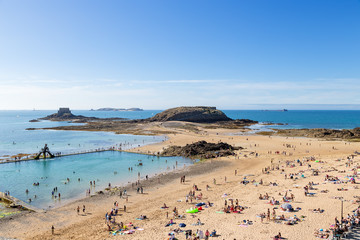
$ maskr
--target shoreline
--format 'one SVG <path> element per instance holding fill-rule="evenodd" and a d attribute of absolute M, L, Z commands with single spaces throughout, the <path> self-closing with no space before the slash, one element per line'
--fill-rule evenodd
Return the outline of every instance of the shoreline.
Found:
<path fill-rule="evenodd" d="M 136 194 L 136 187 L 141 186 L 150 192 L 165 186 L 169 185 L 174 181 L 185 175 L 189 177 L 206 174 L 203 171 L 210 173 L 214 171 L 225 167 L 231 164 L 229 161 L 216 159 L 208 159 L 207 161 L 195 162 L 191 165 L 170 171 L 161 172 L 149 177 L 147 181 L 144 177 L 138 181 L 132 182 L 128 182 L 123 186 L 118 186 L 122 184 L 116 184 L 109 189 L 108 187 L 102 188 L 89 196 L 81 197 L 79 196 L 72 199 L 68 199 L 67 203 L 58 206 L 45 209 L 33 207 L 33 209 L 29 209 L 27 208 L 11 216 L 0 219 L 0 226 L 2 222 L 10 221 L 26 217 L 27 215 L 31 215 L 35 213 L 45 213 L 49 212 L 60 211 L 81 203 L 88 203 L 94 201 L 101 201 L 105 197 L 107 198 L 111 196 L 118 196 L 120 192 L 126 189 L 129 194 L 128 195 Z M 10 196 L 12 198 L 23 203 L 23 201 L 17 199 L 17 198 Z M 138 154 L 137 152 L 128 151 L 128 152 Z M 24 202 L 26 206 L 29 204 Z M 32 208 L 31 204 L 29 208 Z"/>
<path fill-rule="evenodd" d="M 193 172 L 191 167 L 198 163 L 193 159 L 189 159 L 192 163 L 187 164 L 170 170 L 164 170 L 153 174 L 149 174 L 149 179 L 145 181 L 145 177 L 141 177 L 140 180 L 129 179 L 121 180 L 117 182 L 111 182 L 112 186 L 111 190 L 123 188 L 133 189 L 131 185 L 140 182 L 144 186 L 151 186 L 154 184 L 148 184 L 155 179 L 162 178 L 172 178 L 168 176 L 175 175 L 184 172 Z M 90 196 L 84 196 L 83 192 L 73 197 L 66 199 L 61 200 L 66 203 L 57 204 L 43 208 L 34 206 L 13 196 L 9 195 L 9 197 L 21 203 L 20 205 L 22 205 L 28 209 L 31 209 L 36 212 L 47 211 L 58 209 L 62 207 L 70 204 L 74 202 L 88 198 Z M 111 148 L 109 149 L 101 150 L 89 152 L 61 155 L 63 156 L 57 156 L 53 158 L 46 158 L 53 160 L 56 158 L 64 157 L 74 155 L 91 154 L 95 153 L 108 152 L 124 152 L 132 154 L 138 154 L 156 157 L 159 157 L 159 156 L 154 153 L 144 153 L 129 149 L 125 150 L 119 150 Z M 106 192 L 108 187 L 99 185 L 101 186 L 97 186 L 97 191 L 93 193 L 95 190 L 92 190 L 91 197 L 98 195 L 98 192 Z M 31 161 L 31 160 L 38 161 L 35 159 L 27 159 L 23 161 Z M 165 158 L 165 156 L 160 156 L 160 157 Z M 1 198 L 1 191 L 0 193 L 0 200 Z M 43 158 L 38 160 L 44 160 Z M 24 160 L 18 160 L 18 162 Z M 154 144 L 159 144 L 158 142 Z M 173 157 L 168 157 L 169 158 Z"/>

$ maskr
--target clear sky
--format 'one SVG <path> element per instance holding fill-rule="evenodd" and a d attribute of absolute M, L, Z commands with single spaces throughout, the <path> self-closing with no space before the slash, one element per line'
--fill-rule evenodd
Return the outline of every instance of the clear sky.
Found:
<path fill-rule="evenodd" d="M 343 104 L 360 104 L 360 0 L 354 0 L 160 0 L 19 0 L 0 0 L 0 109 L 56 109 L 63 106 L 73 109 L 85 109 L 105 107 L 139 107 L 147 109 L 162 109 L 184 105 L 209 105 L 224 109 L 241 109 L 248 104 Z"/>

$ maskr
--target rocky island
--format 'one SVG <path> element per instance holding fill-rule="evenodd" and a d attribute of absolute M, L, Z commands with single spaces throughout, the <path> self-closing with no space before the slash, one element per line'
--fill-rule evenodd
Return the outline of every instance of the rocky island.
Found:
<path fill-rule="evenodd" d="M 156 122 L 177 121 L 181 121 L 201 123 L 211 123 L 225 121 L 232 121 L 232 119 L 228 117 L 221 111 L 216 109 L 216 107 L 211 107 L 197 106 L 195 107 L 181 107 L 173 108 L 169 109 L 157 114 L 153 117 L 148 119 L 149 121 Z"/>
<path fill-rule="evenodd" d="M 218 110 L 214 107 L 197 106 L 195 107 L 178 107 L 169 109 L 157 114 L 153 117 L 142 120 L 144 121 L 155 122 L 159 122 L 178 121 L 195 123 L 216 124 L 226 128 L 235 128 L 247 126 L 258 123 L 259 122 L 247 119 L 238 119 L 234 120 L 225 115 L 221 110 Z"/>
<path fill-rule="evenodd" d="M 40 120 L 59 121 L 70 121 L 76 123 L 85 123 L 91 121 L 112 121 L 125 120 L 125 118 L 104 118 L 88 117 L 80 115 L 76 115 L 72 114 L 69 108 L 59 108 L 58 112 L 39 119 L 30 120 L 30 122 L 36 122 Z"/>
<path fill-rule="evenodd" d="M 209 143 L 205 141 L 199 141 L 194 143 L 185 145 L 184 147 L 178 146 L 171 146 L 167 148 L 162 152 L 161 156 L 181 156 L 191 158 L 207 159 L 226 156 L 234 155 L 234 150 L 239 150 L 244 148 L 240 147 L 234 147 L 226 143 L 221 142 L 217 143 Z"/>

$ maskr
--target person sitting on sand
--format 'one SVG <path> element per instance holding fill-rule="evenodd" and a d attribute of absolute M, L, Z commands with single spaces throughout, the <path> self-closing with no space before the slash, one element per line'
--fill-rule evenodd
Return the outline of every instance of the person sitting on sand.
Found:
<path fill-rule="evenodd" d="M 147 218 L 147 216 L 145 215 L 140 215 L 139 219 L 142 220 L 148 219 Z"/>
<path fill-rule="evenodd" d="M 226 213 L 230 213 L 230 209 L 229 211 L 228 207 L 224 207 L 223 212 Z"/>
<path fill-rule="evenodd" d="M 272 205 L 279 205 L 279 201 L 275 200 L 275 199 L 273 196 L 272 199 L 268 202 Z"/>
<path fill-rule="evenodd" d="M 174 219 L 170 219 L 170 221 L 164 226 L 166 227 L 170 226 L 174 224 L 175 224 L 173 220 Z"/>
<path fill-rule="evenodd" d="M 112 229 L 110 225 L 108 224 L 107 223 L 108 231 L 112 231 Z"/>
<path fill-rule="evenodd" d="M 325 211 L 319 208 L 317 209 L 316 209 L 311 210 L 315 213 L 322 213 Z"/>
<path fill-rule="evenodd" d="M 234 212 L 234 206 L 232 204 L 230 207 L 230 212 Z"/>
<path fill-rule="evenodd" d="M 164 205 L 160 208 L 164 209 L 168 208 L 166 204 L 164 202 Z"/>
<path fill-rule="evenodd" d="M 267 192 L 264 196 L 264 199 L 267 200 L 270 198 Z"/>
<path fill-rule="evenodd" d="M 278 235 L 274 236 L 273 240 L 274 239 L 275 240 L 282 239 L 281 234 L 279 231 Z"/>
<path fill-rule="evenodd" d="M 116 222 L 115 216 L 113 216 L 111 222 L 111 223 L 115 224 Z"/>

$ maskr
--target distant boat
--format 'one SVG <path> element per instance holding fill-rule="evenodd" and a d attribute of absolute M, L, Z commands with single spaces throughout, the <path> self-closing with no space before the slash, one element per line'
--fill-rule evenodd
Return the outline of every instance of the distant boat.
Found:
<path fill-rule="evenodd" d="M 282 112 L 286 112 L 289 110 L 285 109 L 281 109 L 283 110 L 261 110 L 264 111 L 275 111 Z"/>

